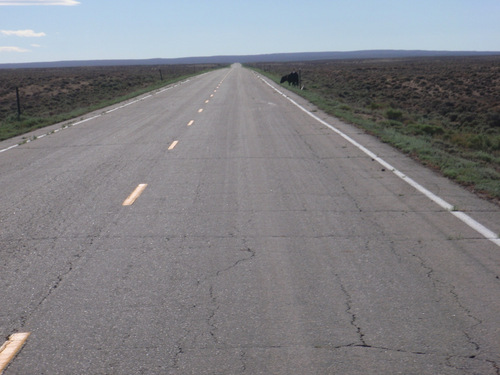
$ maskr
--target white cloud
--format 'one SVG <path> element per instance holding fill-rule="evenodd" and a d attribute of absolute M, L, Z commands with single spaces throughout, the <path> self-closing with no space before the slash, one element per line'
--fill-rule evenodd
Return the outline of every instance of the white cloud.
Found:
<path fill-rule="evenodd" d="M 42 46 L 38 44 L 30 44 L 30 46 L 35 48 L 39 48 Z"/>
<path fill-rule="evenodd" d="M 9 36 L 28 37 L 43 37 L 47 35 L 43 32 L 41 32 L 37 33 L 32 30 L 29 29 L 25 30 L 0 30 L 0 34 L 6 35 Z"/>
<path fill-rule="evenodd" d="M 46 6 L 54 5 L 71 6 L 80 4 L 80 1 L 70 0 L 0 0 L 0 6 L 21 6 L 44 5 L 48 5 Z"/>
<path fill-rule="evenodd" d="M 29 52 L 29 50 L 23 48 L 10 46 L 6 46 L 4 47 L 0 46 L 0 53 L 3 52 L 19 52 L 17 53 Z"/>

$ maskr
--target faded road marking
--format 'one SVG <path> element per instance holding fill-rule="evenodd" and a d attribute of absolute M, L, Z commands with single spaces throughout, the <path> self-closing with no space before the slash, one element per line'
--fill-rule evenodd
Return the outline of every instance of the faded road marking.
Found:
<path fill-rule="evenodd" d="M 122 205 L 125 206 L 129 206 L 133 204 L 142 193 L 147 186 L 147 184 L 139 184 L 136 188 L 123 203 Z"/>
<path fill-rule="evenodd" d="M 180 141 L 176 140 L 175 141 L 174 140 L 170 146 L 169 146 L 168 150 L 172 150 L 178 143 Z"/>
<path fill-rule="evenodd" d="M 29 331 L 25 333 L 18 333 L 12 334 L 9 338 L 0 348 L 0 375 L 20 350 L 25 343 L 30 334 Z"/>

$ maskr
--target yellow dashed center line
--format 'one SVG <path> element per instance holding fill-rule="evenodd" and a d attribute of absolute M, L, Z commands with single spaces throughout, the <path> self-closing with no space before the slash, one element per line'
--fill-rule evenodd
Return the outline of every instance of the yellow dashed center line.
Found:
<path fill-rule="evenodd" d="M 147 184 L 139 184 L 136 188 L 123 203 L 122 205 L 125 206 L 129 206 L 133 204 L 136 200 L 142 193 L 147 186 Z"/>
<path fill-rule="evenodd" d="M 25 333 L 16 333 L 11 335 L 8 340 L 0 348 L 0 375 L 20 350 L 27 340 L 30 334 L 29 331 Z M 147 184 L 139 184 L 123 203 L 122 206 L 130 206 L 136 201 L 143 192 L 147 186 Z M 178 143 L 177 139 L 169 146 L 168 150 L 172 150 Z M 192 119 L 186 126 L 190 126 L 195 122 Z M 203 108 L 199 108 L 198 113 L 203 112 Z M 214 91 L 215 93 L 220 86 L 220 83 Z M 214 94 L 210 94 L 210 98 L 214 97 Z M 208 98 L 204 103 L 209 103 Z"/>
<path fill-rule="evenodd" d="M 12 334 L 9 338 L 0 348 L 0 375 L 7 366 L 10 362 L 16 355 L 25 343 L 30 333 L 26 332 L 27 333 L 18 333 Z"/>
<path fill-rule="evenodd" d="M 176 140 L 169 146 L 168 150 L 172 150 L 177 144 L 177 143 L 180 141 Z"/>

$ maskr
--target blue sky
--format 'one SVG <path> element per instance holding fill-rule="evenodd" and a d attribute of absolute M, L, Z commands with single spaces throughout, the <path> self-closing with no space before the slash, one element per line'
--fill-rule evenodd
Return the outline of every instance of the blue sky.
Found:
<path fill-rule="evenodd" d="M 287 52 L 350 51 L 369 49 L 407 49 L 500 51 L 500 0 L 244 0 L 0 0 L 0 63 L 32 62 L 69 60 L 166 58 L 200 56 L 257 54 Z"/>

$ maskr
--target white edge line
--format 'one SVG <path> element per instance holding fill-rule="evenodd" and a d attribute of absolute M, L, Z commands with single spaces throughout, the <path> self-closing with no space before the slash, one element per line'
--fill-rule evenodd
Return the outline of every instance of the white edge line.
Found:
<path fill-rule="evenodd" d="M 4 149 L 0 150 L 0 153 L 4 152 L 19 146 L 19 144 L 14 144 L 16 145 L 13 145 Z"/>
<path fill-rule="evenodd" d="M 395 168 L 390 164 L 356 141 L 341 131 L 312 113 L 303 107 L 288 96 L 269 83 L 264 79 L 262 77 L 258 76 L 261 80 L 304 112 L 339 135 L 390 171 L 416 189 L 428 198 L 444 209 L 448 211 L 464 223 L 498 246 L 500 246 L 500 237 L 492 231 L 463 212 L 459 211 L 453 210 L 454 206 L 447 202 Z"/>
<path fill-rule="evenodd" d="M 492 231 L 463 212 L 461 211 L 450 211 L 453 215 L 485 237 L 500 247 L 500 239 L 497 234 Z"/>
<path fill-rule="evenodd" d="M 99 117 L 101 117 L 101 115 L 97 115 L 92 117 L 91 117 L 77 122 L 72 124 L 72 126 L 76 126 L 83 123 L 90 121 Z"/>

